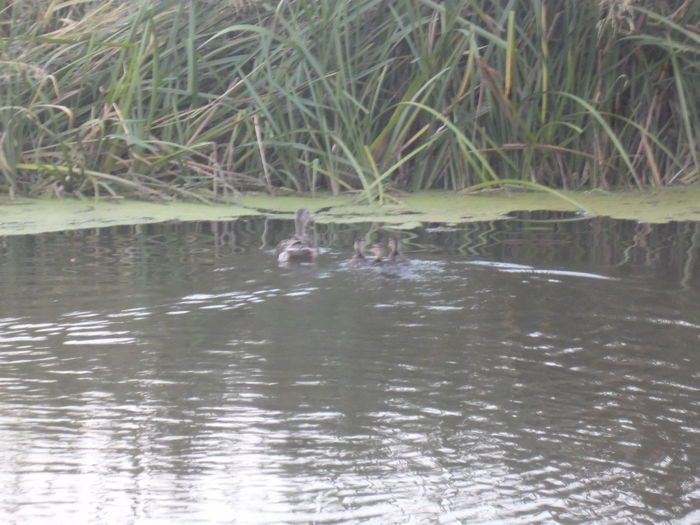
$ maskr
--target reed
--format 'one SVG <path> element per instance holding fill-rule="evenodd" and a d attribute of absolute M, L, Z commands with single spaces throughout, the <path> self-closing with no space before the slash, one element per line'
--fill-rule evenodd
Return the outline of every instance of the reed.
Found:
<path fill-rule="evenodd" d="M 481 184 L 523 182 L 555 189 L 627 188 L 694 182 L 700 178 L 700 155 L 698 151 L 700 94 L 694 87 L 700 82 L 700 2 L 689 0 L 476 1 L 382 0 L 197 1 L 71 0 L 60 2 L 10 0 L 0 12 L 0 191 L 25 194 L 134 195 L 151 198 L 221 199 L 240 191 L 355 192 L 364 199 L 383 201 L 394 190 L 412 191 L 433 188 L 455 191 Z"/>

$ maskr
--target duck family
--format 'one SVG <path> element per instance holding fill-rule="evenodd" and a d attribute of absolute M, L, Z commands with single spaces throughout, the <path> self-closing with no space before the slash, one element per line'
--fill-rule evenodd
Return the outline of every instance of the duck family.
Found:
<path fill-rule="evenodd" d="M 295 220 L 295 234 L 288 239 L 283 240 L 278 243 L 275 250 L 275 256 L 279 263 L 306 262 L 314 262 L 319 254 L 319 249 L 313 242 L 308 233 L 308 227 L 313 221 L 313 217 L 307 208 L 302 208 L 296 211 Z M 364 267 L 401 264 L 405 264 L 407 260 L 399 251 L 399 239 L 395 236 L 389 236 L 385 243 L 375 243 L 368 250 L 373 257 L 368 257 L 366 251 L 367 242 L 365 238 L 358 238 L 354 243 L 354 254 L 348 263 L 352 267 Z"/>

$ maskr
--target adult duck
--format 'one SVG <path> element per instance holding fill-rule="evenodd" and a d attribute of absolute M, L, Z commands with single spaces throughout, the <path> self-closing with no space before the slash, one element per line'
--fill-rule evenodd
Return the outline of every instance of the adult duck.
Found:
<path fill-rule="evenodd" d="M 307 232 L 308 226 L 314 220 L 307 208 L 301 208 L 296 212 L 295 221 L 295 234 L 290 238 L 279 242 L 275 250 L 275 255 L 279 263 L 298 262 L 311 262 L 315 261 L 319 254 L 319 250 L 313 242 Z"/>

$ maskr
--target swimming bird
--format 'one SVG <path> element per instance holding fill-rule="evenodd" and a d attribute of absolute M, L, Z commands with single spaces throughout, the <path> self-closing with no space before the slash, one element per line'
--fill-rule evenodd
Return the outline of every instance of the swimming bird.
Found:
<path fill-rule="evenodd" d="M 405 264 L 409 261 L 399 251 L 399 240 L 396 236 L 391 236 L 387 242 L 389 253 L 387 260 L 388 263 L 393 264 Z"/>
<path fill-rule="evenodd" d="M 359 267 L 368 264 L 367 257 L 366 259 L 365 252 L 366 240 L 363 238 L 359 238 L 354 241 L 354 254 L 352 258 L 349 263 L 351 267 Z"/>
<path fill-rule="evenodd" d="M 295 234 L 290 238 L 279 242 L 275 250 L 275 255 L 279 263 L 296 262 L 311 262 L 315 261 L 319 254 L 319 250 L 313 242 L 307 232 L 308 225 L 313 222 L 313 218 L 308 209 L 304 208 L 300 208 L 296 213 L 295 220 Z"/>
<path fill-rule="evenodd" d="M 370 252 L 374 255 L 374 259 L 370 260 L 368 264 L 376 266 L 384 266 L 402 264 L 406 264 L 410 261 L 399 252 L 399 242 L 398 237 L 392 236 L 387 239 L 386 244 L 382 243 L 376 243 L 370 248 Z"/>
<path fill-rule="evenodd" d="M 376 243 L 370 248 L 370 252 L 374 255 L 374 259 L 370 260 L 370 264 L 375 265 L 381 265 L 385 263 L 386 247 L 380 243 Z"/>

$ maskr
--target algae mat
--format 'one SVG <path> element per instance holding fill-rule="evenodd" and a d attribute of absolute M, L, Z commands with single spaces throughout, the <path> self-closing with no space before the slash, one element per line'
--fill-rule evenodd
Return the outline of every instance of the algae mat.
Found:
<path fill-rule="evenodd" d="M 106 201 L 20 199 L 14 200 L 0 199 L 0 235 L 15 235 L 111 226 L 177 221 L 227 221 L 243 216 L 264 216 L 290 218 L 295 209 L 304 206 L 315 212 L 317 223 L 383 222 L 397 228 L 411 228 L 427 222 L 451 224 L 504 219 L 508 213 L 533 210 L 576 211 L 577 206 L 551 193 L 514 191 L 495 191 L 472 195 L 437 192 L 425 192 L 392 198 L 392 203 L 381 206 L 357 204 L 354 196 L 274 197 L 258 195 L 242 196 L 229 205 L 173 202 L 159 203 L 136 201 Z M 593 215 L 655 223 L 675 221 L 700 221 L 700 185 L 688 187 L 676 187 L 659 192 L 570 192 L 562 193 Z"/>

